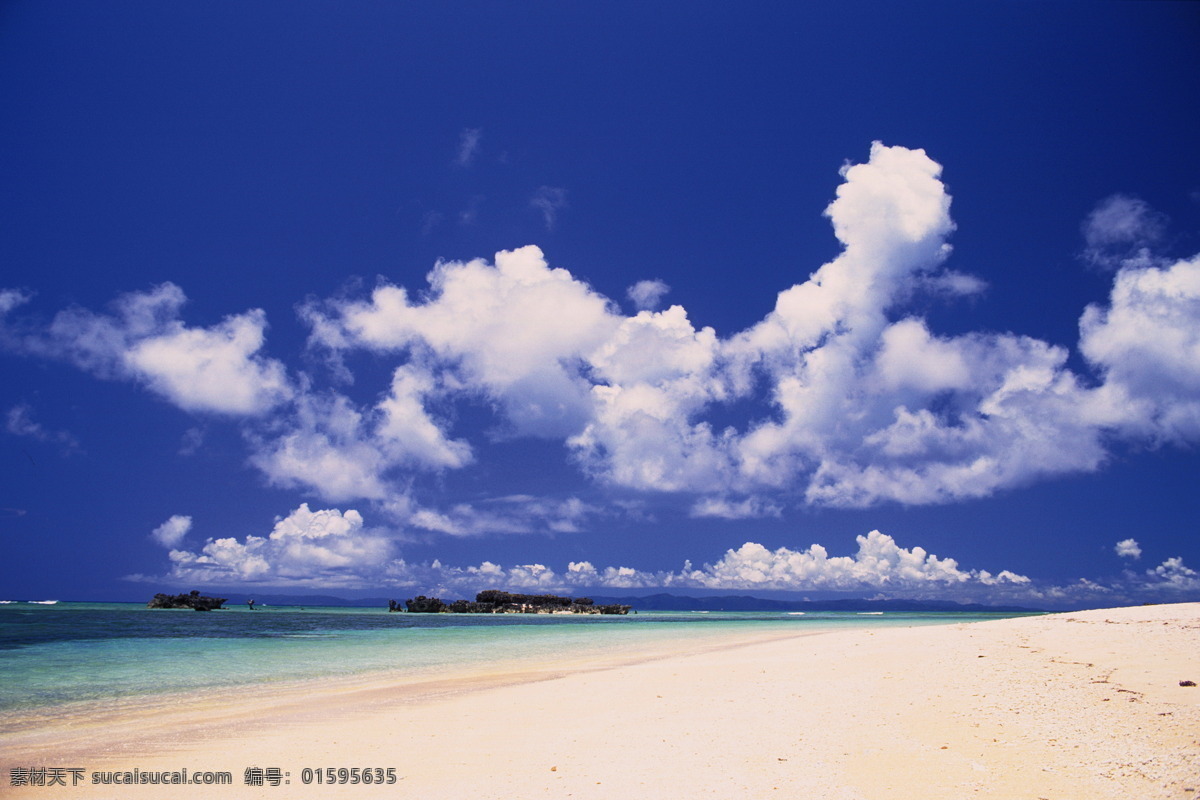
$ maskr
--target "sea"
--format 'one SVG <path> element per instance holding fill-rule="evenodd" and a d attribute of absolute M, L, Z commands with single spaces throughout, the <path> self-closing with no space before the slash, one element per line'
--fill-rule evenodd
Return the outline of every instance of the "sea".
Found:
<path fill-rule="evenodd" d="M 0 609 L 0 730 L 10 720 L 129 700 L 162 703 L 181 695 L 333 679 L 422 677 L 501 664 L 517 670 L 521 665 L 567 659 L 581 662 L 663 645 L 683 649 L 729 634 L 814 633 L 834 629 L 946 624 L 1021 616 L 1009 613 L 924 612 L 642 612 L 625 616 L 514 614 L 428 614 L 390 613 L 384 608 L 281 606 L 233 607 L 211 612 L 151 609 L 136 603 L 2 601 Z"/>

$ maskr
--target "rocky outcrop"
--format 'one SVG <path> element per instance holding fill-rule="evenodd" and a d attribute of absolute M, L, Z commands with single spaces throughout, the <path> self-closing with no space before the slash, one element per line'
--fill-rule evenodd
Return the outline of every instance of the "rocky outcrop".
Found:
<path fill-rule="evenodd" d="M 203 596 L 196 590 L 192 590 L 189 594 L 168 595 L 164 593 L 157 593 L 148 604 L 147 608 L 158 609 L 179 609 L 188 608 L 198 611 L 208 611 L 216 609 L 221 609 L 223 604 L 228 599 Z"/>
<path fill-rule="evenodd" d="M 408 612 L 420 613 L 562 613 L 623 615 L 628 613 L 632 606 L 615 604 L 597 605 L 589 598 L 571 598 L 547 594 L 541 595 L 516 594 L 497 590 L 485 590 L 477 594 L 474 601 L 458 600 L 448 604 L 437 598 L 429 598 L 422 595 L 404 602 Z"/>
<path fill-rule="evenodd" d="M 417 613 L 438 613 L 448 610 L 446 604 L 438 598 L 429 598 L 423 595 L 421 595 L 415 598 L 406 600 L 405 605 L 408 612 Z"/>

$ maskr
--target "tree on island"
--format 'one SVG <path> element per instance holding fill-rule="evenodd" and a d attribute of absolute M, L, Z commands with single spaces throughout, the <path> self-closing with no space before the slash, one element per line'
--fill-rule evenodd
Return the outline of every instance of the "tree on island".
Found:
<path fill-rule="evenodd" d="M 405 601 L 407 611 L 414 613 L 562 613 L 626 615 L 631 607 L 627 605 L 595 605 L 592 599 L 584 597 L 576 599 L 548 594 L 538 595 L 519 594 L 498 590 L 485 590 L 478 593 L 474 601 L 460 599 L 448 604 L 438 598 L 432 598 L 422 595 Z"/>
<path fill-rule="evenodd" d="M 199 611 L 220 610 L 228 598 L 219 598 L 200 595 L 199 590 L 193 590 L 187 594 L 168 595 L 164 593 L 156 593 L 146 607 L 153 609 L 180 609 L 187 608 Z"/>

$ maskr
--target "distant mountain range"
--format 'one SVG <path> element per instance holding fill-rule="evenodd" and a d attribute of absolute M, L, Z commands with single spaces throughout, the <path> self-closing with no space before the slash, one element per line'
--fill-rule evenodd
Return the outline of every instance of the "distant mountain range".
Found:
<path fill-rule="evenodd" d="M 935 612 L 942 611 L 1019 613 L 1043 610 L 1018 606 L 992 606 L 980 604 L 962 604 L 950 601 L 886 599 L 779 600 L 743 595 L 722 595 L 698 597 L 661 593 L 645 596 L 617 596 L 587 595 L 597 604 L 630 605 L 634 610 L 654 611 L 849 611 Z M 219 592 L 229 598 L 225 606 L 243 605 L 251 597 L 259 605 L 350 607 L 372 607 L 387 608 L 389 598 L 404 602 L 403 596 L 354 599 L 323 595 L 288 595 L 231 593 Z"/>

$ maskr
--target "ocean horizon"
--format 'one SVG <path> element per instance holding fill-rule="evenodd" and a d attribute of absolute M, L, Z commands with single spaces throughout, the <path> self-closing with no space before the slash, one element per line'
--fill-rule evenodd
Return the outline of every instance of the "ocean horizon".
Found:
<path fill-rule="evenodd" d="M 623 616 L 541 614 L 438 614 L 392 613 L 377 607 L 258 606 L 255 611 L 240 605 L 212 612 L 149 609 L 142 603 L 11 601 L 0 604 L 0 666 L 6 679 L 0 687 L 0 725 L 32 717 L 85 711 L 88 705 L 122 702 L 156 705 L 188 696 L 248 688 L 281 690 L 311 681 L 387 678 L 410 680 L 485 667 L 512 669 L 549 661 L 599 659 L 651 646 L 683 646 L 722 634 L 812 633 L 841 628 L 947 624 L 1022 616 L 1013 612 L 649 611 Z"/>

